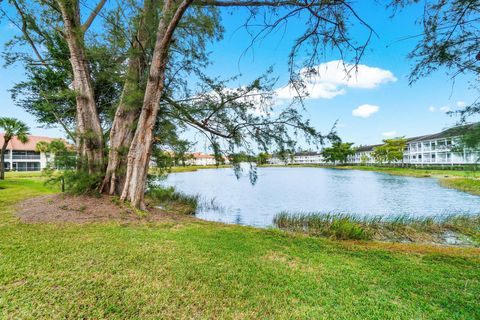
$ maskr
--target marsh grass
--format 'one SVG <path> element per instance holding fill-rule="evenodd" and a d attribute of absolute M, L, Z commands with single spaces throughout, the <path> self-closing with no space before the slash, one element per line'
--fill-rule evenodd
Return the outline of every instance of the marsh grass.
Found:
<path fill-rule="evenodd" d="M 447 179 L 442 179 L 440 180 L 440 184 L 445 187 L 459 190 L 476 195 L 480 195 L 480 179 L 457 178 L 451 178 Z"/>
<path fill-rule="evenodd" d="M 469 242 L 480 245 L 480 214 L 474 215 L 461 214 L 457 215 L 447 215 L 428 217 L 418 217 L 409 215 L 389 216 L 375 216 L 371 217 L 342 213 L 291 213 L 284 211 L 274 216 L 274 223 L 279 229 L 304 232 L 310 234 L 344 240 L 348 239 L 357 240 L 378 240 L 424 242 L 445 242 L 445 234 L 451 232 Z"/>
<path fill-rule="evenodd" d="M 181 213 L 186 214 L 194 214 L 197 209 L 199 205 L 199 195 L 187 195 L 181 192 L 176 191 L 174 187 L 168 187 L 166 188 L 157 186 L 149 189 L 146 195 L 153 205 L 165 207 L 168 210 L 174 210 Z"/>

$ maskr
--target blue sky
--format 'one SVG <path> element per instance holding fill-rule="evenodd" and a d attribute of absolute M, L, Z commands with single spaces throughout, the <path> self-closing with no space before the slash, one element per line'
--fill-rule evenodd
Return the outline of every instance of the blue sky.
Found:
<path fill-rule="evenodd" d="M 437 72 L 409 87 L 407 78 L 411 68 L 411 63 L 406 56 L 415 44 L 415 39 L 402 41 L 400 39 L 421 33 L 421 27 L 415 24 L 415 20 L 422 12 L 422 5 L 410 7 L 391 18 L 392 11 L 385 10 L 383 5 L 363 1 L 357 3 L 356 8 L 361 17 L 371 25 L 378 34 L 379 38 L 374 38 L 362 61 L 363 71 L 357 74 L 357 82 L 345 84 L 335 80 L 335 74 L 330 74 L 323 78 L 321 86 L 333 87 L 334 92 L 343 92 L 327 99 L 324 93 L 320 92 L 318 98 L 306 100 L 306 112 L 313 125 L 321 131 L 328 131 L 335 121 L 339 121 L 338 131 L 343 140 L 360 144 L 370 144 L 377 143 L 389 136 L 413 136 L 436 132 L 454 124 L 458 120 L 444 113 L 445 109 L 454 110 L 465 103 L 471 103 L 476 97 L 474 92 L 468 89 L 468 82 L 472 77 L 463 76 L 457 78 L 454 85 L 444 71 Z M 287 58 L 293 41 L 302 29 L 302 22 L 298 20 L 290 22 L 286 34 L 279 32 L 268 37 L 243 54 L 250 43 L 250 38 L 242 27 L 246 14 L 245 10 L 232 14 L 226 11 L 222 15 L 222 20 L 226 30 L 223 41 L 209 45 L 213 63 L 208 72 L 213 75 L 228 77 L 241 73 L 242 77 L 238 81 L 238 85 L 242 85 L 262 74 L 269 66 L 273 66 L 275 73 L 279 78 L 278 87 L 284 86 L 288 78 L 287 69 Z M 21 119 L 29 125 L 33 134 L 61 137 L 65 134 L 60 129 L 42 129 L 32 116 L 14 105 L 8 91 L 14 83 L 24 78 L 22 67 L 16 66 L 1 70 L 0 83 L 0 116 L 9 116 Z M 5 21 L 0 26 L 0 46 L 9 39 L 15 31 Z M 354 28 L 351 34 L 356 38 L 361 39 L 366 36 L 366 29 Z M 338 60 L 338 55 L 325 56 L 325 63 Z"/>

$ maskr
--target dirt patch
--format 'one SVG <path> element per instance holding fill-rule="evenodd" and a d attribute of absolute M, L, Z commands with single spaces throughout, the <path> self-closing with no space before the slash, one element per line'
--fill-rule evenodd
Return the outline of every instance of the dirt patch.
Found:
<path fill-rule="evenodd" d="M 63 194 L 56 194 L 29 199 L 20 203 L 17 207 L 16 214 L 22 221 L 31 223 L 40 222 L 73 222 L 80 223 L 95 222 L 118 221 L 130 222 L 139 221 L 176 221 L 196 218 L 165 211 L 155 208 L 150 208 L 145 212 L 138 212 L 127 205 L 119 202 L 116 198 L 108 196 L 93 197 L 87 196 L 71 196 Z"/>

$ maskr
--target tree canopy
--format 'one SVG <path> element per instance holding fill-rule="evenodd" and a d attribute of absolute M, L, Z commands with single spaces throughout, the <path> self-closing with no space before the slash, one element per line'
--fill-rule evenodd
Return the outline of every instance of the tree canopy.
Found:
<path fill-rule="evenodd" d="M 397 138 L 395 139 L 387 139 L 383 140 L 383 145 L 376 147 L 372 153 L 372 157 L 374 158 L 376 162 L 381 164 L 386 163 L 390 164 L 393 162 L 398 162 L 403 161 L 404 149 L 405 151 L 407 140 L 404 138 Z"/>
<path fill-rule="evenodd" d="M 59 123 L 76 143 L 78 168 L 92 174 L 105 176 L 100 188 L 104 192 L 121 195 L 122 199 L 131 201 L 136 206 L 142 207 L 145 182 L 150 155 L 155 148 L 161 149 L 177 140 L 168 138 L 187 128 L 198 130 L 207 137 L 216 156 L 241 152 L 251 155 L 258 150 L 293 148 L 302 135 L 306 141 L 318 144 L 333 136 L 328 134 L 322 135 L 304 117 L 300 108 L 290 105 L 272 113 L 272 90 L 276 80 L 267 69 L 250 83 L 240 87 L 230 87 L 231 79 L 206 76 L 205 67 L 210 63 L 205 44 L 221 39 L 223 30 L 219 16 L 220 10 L 246 10 L 250 16 L 245 23 L 246 30 L 252 32 L 250 21 L 262 23 L 252 35 L 252 43 L 286 26 L 291 20 L 300 19 L 306 23 L 303 32 L 293 43 L 289 58 L 290 84 L 299 96 L 295 101 L 300 103 L 306 94 L 304 83 L 305 76 L 316 72 L 311 68 L 328 52 L 337 52 L 357 63 L 363 55 L 373 31 L 356 13 L 348 1 L 326 1 L 309 3 L 293 1 L 218 1 L 168 0 L 161 2 L 154 0 L 134 1 L 105 5 L 106 0 L 100 0 L 94 8 L 75 0 L 59 1 L 12 0 L 8 3 L 18 13 L 14 16 L 3 10 L 4 17 L 21 32 L 7 46 L 6 63 L 21 62 L 28 76 L 11 90 L 17 104 L 34 114 L 43 125 L 50 126 Z M 367 39 L 358 43 L 349 36 L 349 25 L 358 24 L 366 30 Z"/>
<path fill-rule="evenodd" d="M 353 143 L 345 143 L 340 141 L 336 141 L 329 147 L 323 149 L 321 153 L 322 156 L 326 162 L 329 162 L 334 164 L 339 163 L 344 164 L 348 162 L 348 157 L 354 155 L 356 151 L 352 147 Z"/>

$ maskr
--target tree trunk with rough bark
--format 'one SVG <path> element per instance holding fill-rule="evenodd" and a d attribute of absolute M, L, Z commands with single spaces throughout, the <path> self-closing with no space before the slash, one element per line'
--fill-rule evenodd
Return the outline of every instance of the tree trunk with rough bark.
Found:
<path fill-rule="evenodd" d="M 129 201 L 135 208 L 145 209 L 144 200 L 144 196 L 146 185 L 146 181 L 153 141 L 153 134 L 164 86 L 165 71 L 168 59 L 168 51 L 172 39 L 173 33 L 184 13 L 193 0 L 183 0 L 177 8 L 175 0 L 166 0 L 162 11 L 163 15 L 157 30 L 155 46 L 141 112 L 134 137 L 132 141 L 128 155 L 127 173 L 121 199 Z"/>
<path fill-rule="evenodd" d="M 7 146 L 9 142 L 10 141 L 5 139 L 2 147 L 0 150 L 0 180 L 4 180 L 5 164 L 4 166 L 5 161 L 4 157 Z"/>
<path fill-rule="evenodd" d="M 148 39 L 148 34 L 146 30 L 146 24 L 151 21 L 156 9 L 156 0 L 145 0 L 142 15 L 139 22 L 136 39 L 133 40 L 132 50 L 128 65 L 127 75 L 119 105 L 116 111 L 112 126 L 110 133 L 110 148 L 108 156 L 108 163 L 104 179 L 101 186 L 100 191 L 112 195 L 121 195 L 124 186 L 127 167 L 127 159 L 128 151 L 134 135 L 136 122 L 139 116 L 143 101 L 144 85 L 142 85 L 147 68 L 147 66 L 144 49 L 147 45 Z"/>
<path fill-rule="evenodd" d="M 59 6 L 64 24 L 64 36 L 69 48 L 70 54 L 70 60 L 73 72 L 73 87 L 76 93 L 77 123 L 76 141 L 77 151 L 80 157 L 79 161 L 86 161 L 81 167 L 88 170 L 89 173 L 100 173 L 104 168 L 104 156 L 103 151 L 104 147 L 103 134 L 96 106 L 95 99 L 90 72 L 85 56 L 84 41 L 84 32 L 80 20 L 79 2 L 76 0 L 70 1 L 58 1 Z"/>

